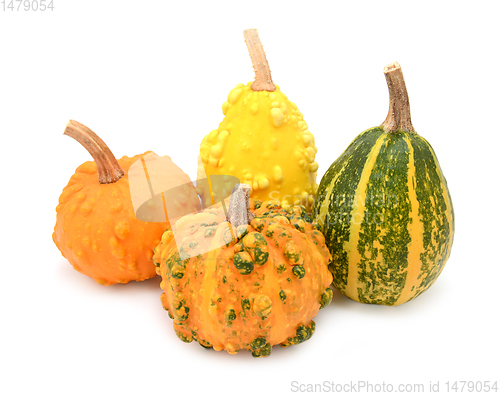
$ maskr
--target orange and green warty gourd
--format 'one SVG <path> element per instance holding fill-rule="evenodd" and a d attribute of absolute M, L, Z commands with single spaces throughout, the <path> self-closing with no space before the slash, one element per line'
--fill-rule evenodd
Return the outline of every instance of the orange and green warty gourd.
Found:
<path fill-rule="evenodd" d="M 325 244 L 323 235 L 317 228 L 317 224 L 310 219 L 303 206 L 294 206 L 285 211 L 277 201 L 262 201 L 249 199 L 250 186 L 240 185 L 235 187 L 231 195 L 227 217 L 222 209 L 208 208 L 196 214 L 185 216 L 176 222 L 175 231 L 167 230 L 163 235 L 153 257 L 158 272 L 162 277 L 161 287 L 163 291 L 161 301 L 171 318 L 177 335 L 184 342 L 197 341 L 201 346 L 234 354 L 241 350 L 249 350 L 255 358 L 270 355 L 272 345 L 288 346 L 298 344 L 309 339 L 315 330 L 313 319 L 320 309 L 331 302 L 333 293 L 329 287 L 332 281 L 332 276 L 328 269 L 331 256 Z"/>
<path fill-rule="evenodd" d="M 300 111 L 272 81 L 268 63 L 256 30 L 251 29 L 243 31 L 255 71 L 255 81 L 246 85 L 240 84 L 230 91 L 227 100 L 222 106 L 224 117 L 218 128 L 209 133 L 201 142 L 198 177 L 214 175 L 235 175 L 241 182 L 251 186 L 251 197 L 260 200 L 278 199 L 285 209 L 295 205 L 304 205 L 307 210 L 311 209 L 317 189 L 316 178 L 318 165 L 315 161 L 317 150 L 314 139 Z M 204 205 L 207 207 L 225 197 L 211 197 L 209 188 L 199 192 Z M 222 192 L 226 197 L 231 193 L 231 189 Z"/>
<path fill-rule="evenodd" d="M 132 202 L 129 186 L 129 169 L 134 163 L 154 154 L 149 152 L 129 158 L 125 156 L 118 161 L 103 141 L 87 127 L 75 121 L 69 121 L 64 134 L 74 138 L 86 148 L 95 160 L 86 162 L 79 166 L 60 196 L 58 205 L 56 209 L 57 215 L 56 223 L 52 237 L 54 242 L 62 254 L 76 270 L 90 277 L 103 286 L 118 283 L 126 283 L 133 280 L 140 281 L 156 276 L 155 266 L 152 261 L 153 249 L 159 242 L 163 233 L 170 225 L 167 218 L 165 222 L 148 222 L 137 219 Z M 180 169 L 176 174 L 179 179 L 178 184 L 187 190 L 192 189 L 192 194 L 185 190 L 185 196 L 191 200 L 183 203 L 192 207 L 194 212 L 199 209 L 199 202 L 192 199 L 197 196 L 193 186 L 189 187 L 190 179 Z"/>

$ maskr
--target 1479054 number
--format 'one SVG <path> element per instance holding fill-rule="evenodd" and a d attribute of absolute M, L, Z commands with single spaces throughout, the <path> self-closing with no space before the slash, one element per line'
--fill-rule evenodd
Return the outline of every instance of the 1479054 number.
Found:
<path fill-rule="evenodd" d="M 54 11 L 53 0 L 1 0 L 1 7 L 2 11 Z"/>
<path fill-rule="evenodd" d="M 499 388 L 498 389 L 497 381 L 449 381 L 445 383 L 447 392 L 451 392 L 462 393 L 466 392 L 469 393 L 479 393 L 483 392 L 485 393 L 492 392 L 497 393 Z"/>

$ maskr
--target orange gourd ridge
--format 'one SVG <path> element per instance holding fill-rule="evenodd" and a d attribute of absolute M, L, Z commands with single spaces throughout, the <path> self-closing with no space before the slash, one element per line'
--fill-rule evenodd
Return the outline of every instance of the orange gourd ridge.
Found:
<path fill-rule="evenodd" d="M 309 340 L 315 329 L 314 319 L 320 309 L 331 302 L 333 293 L 330 287 L 332 276 L 328 269 L 331 256 L 316 222 L 311 219 L 303 206 L 292 206 L 287 210 L 283 209 L 278 201 L 261 201 L 249 198 L 250 186 L 235 187 L 231 196 L 227 218 L 223 209 L 208 208 L 196 214 L 187 215 L 178 220 L 174 230 L 170 229 L 164 233 L 153 257 L 158 274 L 162 276 L 162 289 L 161 302 L 171 318 L 177 335 L 184 342 L 197 341 L 201 346 L 234 354 L 241 350 L 249 350 L 254 357 L 269 356 L 273 345 L 290 346 Z"/>
<path fill-rule="evenodd" d="M 62 254 L 76 270 L 90 277 L 102 285 L 109 285 L 149 279 L 156 275 L 155 268 L 152 262 L 153 250 L 160 240 L 162 234 L 170 225 L 167 217 L 166 222 L 149 222 L 139 220 L 136 216 L 130 194 L 128 172 L 130 167 L 145 156 L 156 154 L 149 152 L 129 158 L 125 156 L 117 161 L 103 141 L 87 127 L 75 121 L 69 121 L 64 134 L 74 138 L 84 146 L 93 157 L 95 161 L 87 161 L 78 167 L 60 196 L 56 212 L 56 223 L 52 237 L 54 242 Z M 190 178 L 184 174 L 177 183 L 189 189 Z M 195 212 L 199 207 L 199 202 L 189 202 Z M 179 169 L 177 176 L 184 173 Z"/>

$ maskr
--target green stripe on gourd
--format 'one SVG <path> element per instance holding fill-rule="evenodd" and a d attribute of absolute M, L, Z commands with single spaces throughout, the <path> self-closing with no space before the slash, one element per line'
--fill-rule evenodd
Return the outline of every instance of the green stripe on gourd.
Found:
<path fill-rule="evenodd" d="M 363 286 L 358 289 L 358 297 L 361 302 L 393 305 L 399 297 L 403 289 L 405 283 L 408 264 L 408 245 L 411 241 L 408 229 L 411 209 L 408 194 L 408 169 L 407 165 L 409 149 L 402 133 L 381 135 L 382 144 L 365 188 L 364 200 L 365 213 L 363 217 L 351 218 L 352 222 L 360 221 L 360 229 L 357 250 L 361 257 L 358 267 L 358 282 Z M 380 256 L 380 261 L 371 259 Z M 375 244 L 376 239 L 379 243 L 380 247 Z M 379 223 L 383 221 L 383 227 Z"/>
<path fill-rule="evenodd" d="M 415 297 L 432 285 L 443 269 L 450 251 L 452 243 L 451 235 L 454 231 L 454 213 L 451 207 L 451 225 L 445 212 L 450 210 L 447 206 L 445 196 L 449 194 L 446 181 L 438 164 L 434 151 L 428 142 L 417 134 L 409 137 L 415 152 L 415 165 L 416 193 L 419 203 L 419 215 L 422 219 L 424 227 L 423 244 L 426 251 L 422 253 L 421 283 L 416 289 Z M 431 263 L 437 263 L 434 267 Z"/>
<path fill-rule="evenodd" d="M 317 220 L 332 255 L 331 269 L 335 275 L 333 285 L 343 292 L 347 283 L 347 254 L 342 248 L 349 240 L 349 223 L 341 220 L 351 212 L 348 199 L 345 192 L 355 190 L 360 180 L 362 169 L 370 152 L 378 138 L 383 132 L 376 128 L 366 131 L 356 138 L 344 152 L 330 167 L 322 179 L 318 188 L 315 214 Z"/>

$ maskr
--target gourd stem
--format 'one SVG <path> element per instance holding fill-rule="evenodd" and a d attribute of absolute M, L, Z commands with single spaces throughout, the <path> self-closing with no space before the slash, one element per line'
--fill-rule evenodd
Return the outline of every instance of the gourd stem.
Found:
<path fill-rule="evenodd" d="M 236 228 L 241 225 L 249 225 L 251 221 L 255 215 L 250 211 L 249 204 L 249 200 L 251 188 L 248 184 L 238 184 L 233 187 L 229 204 L 229 207 L 226 215 L 227 221 L 233 225 Z"/>
<path fill-rule="evenodd" d="M 269 65 L 261 42 L 256 29 L 246 29 L 244 32 L 245 41 L 250 55 L 255 72 L 255 80 L 251 87 L 253 91 L 275 91 L 276 88 L 272 80 Z"/>
<path fill-rule="evenodd" d="M 416 132 L 411 121 L 411 117 L 409 99 L 403 75 L 402 70 L 399 64 L 396 62 L 385 67 L 384 71 L 389 91 L 389 110 L 386 120 L 381 124 L 384 130 L 389 133 L 395 133 L 399 131 L 410 132 Z"/>
<path fill-rule="evenodd" d="M 73 138 L 79 142 L 92 156 L 97 166 L 99 183 L 102 184 L 106 184 L 113 183 L 119 180 L 125 173 L 108 147 L 94 132 L 84 125 L 71 119 L 66 126 L 64 134 Z"/>

